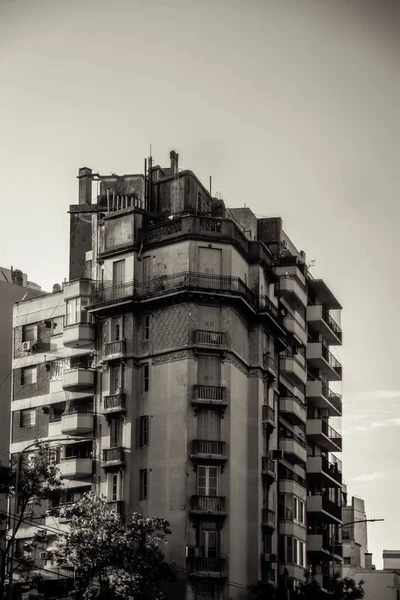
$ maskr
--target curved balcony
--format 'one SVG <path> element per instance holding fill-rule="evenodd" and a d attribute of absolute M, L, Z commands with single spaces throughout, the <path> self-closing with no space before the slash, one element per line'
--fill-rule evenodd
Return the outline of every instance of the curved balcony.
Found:
<path fill-rule="evenodd" d="M 80 322 L 78 323 L 65 326 L 63 330 L 63 344 L 65 347 L 78 348 L 89 348 L 94 347 L 95 335 L 95 325 L 87 321 L 87 313 L 84 313 Z"/>
<path fill-rule="evenodd" d="M 306 463 L 307 459 L 307 453 L 305 440 L 304 440 L 299 436 L 295 434 L 290 435 L 292 436 L 287 436 L 280 439 L 280 449 L 284 451 L 284 455 L 285 459 L 294 464 L 302 464 Z"/>
<path fill-rule="evenodd" d="M 93 462 L 91 458 L 83 458 L 72 457 L 61 459 L 60 467 L 60 474 L 63 478 L 68 479 L 78 479 L 90 477 L 92 476 L 93 468 Z"/>
<path fill-rule="evenodd" d="M 61 433 L 65 435 L 68 434 L 78 434 L 78 435 L 92 432 L 94 423 L 94 417 L 93 413 L 85 412 L 77 410 L 70 412 L 62 414 L 61 421 Z"/>
<path fill-rule="evenodd" d="M 306 405 L 298 398 L 292 394 L 288 390 L 284 396 L 280 398 L 279 410 L 291 424 L 296 425 L 301 425 L 306 423 L 307 416 L 306 413 Z"/>
<path fill-rule="evenodd" d="M 305 322 L 303 326 L 303 324 L 293 316 L 284 316 L 284 324 L 286 328 L 292 334 L 303 347 L 307 344 L 307 332 L 305 328 Z"/>
<path fill-rule="evenodd" d="M 63 375 L 63 381 L 62 386 L 64 390 L 69 391 L 74 391 L 78 392 L 84 390 L 89 390 L 94 387 L 95 379 L 95 370 L 87 368 L 71 368 L 73 369 L 64 370 Z"/>
<path fill-rule="evenodd" d="M 280 355 L 280 371 L 283 376 L 287 379 L 295 386 L 301 385 L 305 385 L 307 380 L 307 375 L 305 361 L 303 362 L 301 355 L 293 355 L 288 352 L 286 352 Z"/>

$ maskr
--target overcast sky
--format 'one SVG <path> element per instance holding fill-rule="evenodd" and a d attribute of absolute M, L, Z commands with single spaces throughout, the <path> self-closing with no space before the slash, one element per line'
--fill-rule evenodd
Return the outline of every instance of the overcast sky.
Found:
<path fill-rule="evenodd" d="M 400 120 L 399 115 L 400 3 L 396 0 L 158 0 L 67 0 L 0 0 L 0 164 L 2 187 L 0 234 L 0 265 L 21 269 L 47 290 L 68 275 L 69 205 L 77 201 L 77 172 L 85 165 L 103 174 L 141 172 L 151 142 L 155 161 L 167 165 L 171 148 L 180 153 L 180 167 L 193 169 L 207 185 L 212 174 L 214 191 L 219 190 L 229 206 L 249 206 L 260 216 L 282 215 L 286 231 L 310 261 L 315 260 L 314 275 L 324 278 L 343 304 L 344 344 L 338 355 L 344 366 L 344 470 L 350 493 L 366 498 L 368 517 L 384 517 L 386 522 L 369 526 L 370 548 L 379 567 L 382 548 L 398 549 L 400 536 L 398 513 L 399 481 L 400 386 L 399 349 L 399 197 Z"/>

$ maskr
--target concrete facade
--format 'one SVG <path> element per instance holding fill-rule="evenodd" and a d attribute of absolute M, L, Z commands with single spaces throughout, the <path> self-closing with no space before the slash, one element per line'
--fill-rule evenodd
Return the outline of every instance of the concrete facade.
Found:
<path fill-rule="evenodd" d="M 329 389 L 328 381 L 341 381 L 341 366 L 332 358 L 327 346 L 341 344 L 341 331 L 328 311 L 342 308 L 324 282 L 311 278 L 304 257 L 285 234 L 280 219 L 257 219 L 249 208 L 227 210 L 221 200 L 212 197 L 191 171 L 178 171 L 178 155 L 171 151 L 171 165 L 166 169 L 157 166 L 140 175 L 102 177 L 85 168 L 79 171 L 79 204 L 70 206 L 71 220 L 70 279 L 59 292 L 18 304 L 14 312 L 14 384 L 11 452 L 19 452 L 36 437 L 55 440 L 66 434 L 84 436 L 80 442 L 60 443 L 60 463 L 71 502 L 89 488 L 105 495 L 126 520 L 135 511 L 168 519 L 173 533 L 165 550 L 168 562 L 181 574 L 173 597 L 179 600 L 245 600 L 248 586 L 262 579 L 291 588 L 307 567 L 323 580 L 329 565 L 331 542 L 341 521 L 341 466 L 334 453 L 341 451 L 341 436 L 328 424 L 328 417 L 341 415 L 341 397 Z M 37 323 L 38 343 L 33 353 L 23 354 L 21 344 L 24 327 Z M 93 204 L 91 186 L 94 179 L 100 179 L 100 194 Z M 340 543 L 336 544 L 337 561 L 341 560 Z"/>

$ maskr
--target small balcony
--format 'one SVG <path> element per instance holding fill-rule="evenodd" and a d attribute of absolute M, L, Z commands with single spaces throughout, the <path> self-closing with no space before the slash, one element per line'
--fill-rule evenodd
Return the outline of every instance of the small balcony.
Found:
<path fill-rule="evenodd" d="M 307 513 L 327 522 L 339 524 L 342 520 L 342 508 L 327 497 L 322 495 L 312 495 L 307 497 Z"/>
<path fill-rule="evenodd" d="M 81 313 L 81 317 L 79 323 L 64 326 L 63 333 L 63 344 L 65 347 L 78 348 L 89 348 L 94 347 L 95 333 L 95 325 L 89 321 L 90 317 L 86 311 Z"/>
<path fill-rule="evenodd" d="M 279 284 L 278 286 L 280 295 L 296 308 L 301 307 L 303 308 L 307 306 L 307 294 L 305 284 L 302 284 L 305 280 L 303 275 L 297 267 L 292 267 L 293 273 L 285 274 L 290 270 L 285 268 L 279 267 L 276 273 L 280 275 Z"/>
<path fill-rule="evenodd" d="M 271 483 L 276 480 L 276 461 L 275 461 L 268 457 L 264 456 L 263 458 L 262 456 L 262 475 Z"/>
<path fill-rule="evenodd" d="M 218 463 L 222 463 L 227 460 L 226 447 L 226 443 L 222 441 L 206 440 L 193 440 L 192 447 L 192 452 L 191 456 L 192 460 L 201 461 L 213 461 Z"/>
<path fill-rule="evenodd" d="M 287 333 L 284 326 L 283 319 L 279 312 L 278 308 L 267 295 L 259 295 L 257 301 L 258 314 L 268 327 L 278 339 L 286 337 Z M 284 343 L 284 348 L 286 345 Z"/>
<path fill-rule="evenodd" d="M 307 332 L 305 328 L 305 323 L 303 324 L 298 320 L 292 316 L 285 316 L 284 321 L 285 326 L 288 331 L 293 335 L 302 346 L 305 346 L 307 343 Z"/>
<path fill-rule="evenodd" d="M 324 561 L 331 560 L 332 552 L 332 543 L 327 533 L 326 532 L 322 533 L 307 533 L 307 552 L 311 553 L 315 556 L 314 560 L 320 559 Z M 341 558 L 342 556 L 342 548 L 341 544 L 335 544 L 334 549 L 334 556 Z"/>
<path fill-rule="evenodd" d="M 114 394 L 108 395 L 103 398 L 103 414 L 106 415 L 120 413 L 125 413 L 125 394 L 121 393 Z"/>
<path fill-rule="evenodd" d="M 307 322 L 309 327 L 323 336 L 328 345 L 342 345 L 342 331 L 340 327 L 329 313 L 329 311 L 323 308 L 322 305 L 307 306 Z"/>
<path fill-rule="evenodd" d="M 315 484 L 321 483 L 320 484 L 328 488 L 341 487 L 342 483 L 342 468 L 341 461 L 337 459 L 333 462 L 330 462 L 325 456 L 307 456 L 307 478 L 310 483 Z"/>
<path fill-rule="evenodd" d="M 90 390 L 94 388 L 95 378 L 95 370 L 88 368 L 72 368 L 63 371 L 63 381 L 62 386 L 65 391 L 77 392 L 86 390 Z"/>
<path fill-rule="evenodd" d="M 218 348 L 227 347 L 227 334 L 224 332 L 209 331 L 197 329 L 194 332 L 194 344 L 203 347 Z"/>
<path fill-rule="evenodd" d="M 307 344 L 306 355 L 307 360 L 313 367 L 321 370 L 329 381 L 340 381 L 342 378 L 342 367 L 340 363 L 322 342 L 313 342 Z"/>
<path fill-rule="evenodd" d="M 123 338 L 122 340 L 113 341 L 109 342 L 104 345 L 103 355 L 103 359 L 107 361 L 122 358 L 125 356 L 126 350 L 126 342 Z"/>
<path fill-rule="evenodd" d="M 280 370 L 282 375 L 287 379 L 295 386 L 301 385 L 305 385 L 307 380 L 307 376 L 305 364 L 302 359 L 287 352 L 280 356 Z"/>
<path fill-rule="evenodd" d="M 85 411 L 78 409 L 63 414 L 61 418 L 61 433 L 65 435 L 76 435 L 85 434 L 89 433 L 93 431 L 94 417 L 93 413 Z"/>
<path fill-rule="evenodd" d="M 85 458 L 70 457 L 61 459 L 60 468 L 60 474 L 63 478 L 68 479 L 82 479 L 87 478 L 92 476 L 93 470 L 93 462 L 91 458 Z"/>
<path fill-rule="evenodd" d="M 296 425 L 302 425 L 306 423 L 307 416 L 306 413 L 306 407 L 304 403 L 298 398 L 292 394 L 288 391 L 284 396 L 280 398 L 280 411 L 291 424 Z"/>
<path fill-rule="evenodd" d="M 342 436 L 335 430 L 331 427 L 327 421 L 321 418 L 313 418 L 307 419 L 306 430 L 308 439 L 317 444 L 327 451 L 330 452 L 342 452 Z"/>
<path fill-rule="evenodd" d="M 226 558 L 221 556 L 214 557 L 193 556 L 189 558 L 189 570 L 191 576 L 198 576 L 210 578 L 225 578 L 227 574 L 227 564 Z"/>
<path fill-rule="evenodd" d="M 308 380 L 306 387 L 306 395 L 307 399 L 312 400 L 312 403 L 319 408 L 327 410 L 329 417 L 338 417 L 342 416 L 342 399 L 341 395 L 335 393 L 330 390 L 328 385 L 319 380 L 312 381 Z"/>
<path fill-rule="evenodd" d="M 112 447 L 114 448 L 104 449 L 103 452 L 103 459 L 101 465 L 104 469 L 122 466 L 125 464 L 124 449 L 121 447 Z"/>
<path fill-rule="evenodd" d="M 215 496 L 193 495 L 191 501 L 191 514 L 196 515 L 205 516 L 203 515 L 212 516 L 226 516 L 226 500 L 225 496 Z"/>
<path fill-rule="evenodd" d="M 267 508 L 263 508 L 262 511 L 262 526 L 272 530 L 276 529 L 276 512 Z"/>
<path fill-rule="evenodd" d="M 263 405 L 262 408 L 262 418 L 263 428 L 269 433 L 271 433 L 275 427 L 275 412 L 271 407 L 267 405 Z"/>
<path fill-rule="evenodd" d="M 285 459 L 294 464 L 302 464 L 306 463 L 307 459 L 307 453 L 305 440 L 304 440 L 299 436 L 295 434 L 291 436 L 284 437 L 280 439 L 280 449 L 284 451 L 284 455 Z"/>
<path fill-rule="evenodd" d="M 226 388 L 222 386 L 194 385 L 193 388 L 193 395 L 192 404 L 199 407 L 219 408 L 225 408 L 228 403 L 226 396 Z"/>
<path fill-rule="evenodd" d="M 271 352 L 266 352 L 263 356 L 263 367 L 266 372 L 267 370 L 267 376 L 269 376 L 269 379 L 273 381 L 276 380 L 278 372 L 278 365 L 277 361 L 273 356 Z"/>

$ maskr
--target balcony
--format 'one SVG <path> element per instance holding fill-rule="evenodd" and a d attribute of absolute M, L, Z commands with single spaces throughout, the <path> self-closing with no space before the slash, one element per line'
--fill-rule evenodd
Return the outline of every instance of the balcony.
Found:
<path fill-rule="evenodd" d="M 276 512 L 267 508 L 263 508 L 262 511 L 262 526 L 271 529 L 276 529 Z"/>
<path fill-rule="evenodd" d="M 191 456 L 192 460 L 201 461 L 212 461 L 220 463 L 227 461 L 226 448 L 226 443 L 221 441 L 205 440 L 193 440 L 192 447 L 192 452 Z"/>
<path fill-rule="evenodd" d="M 330 462 L 325 456 L 307 456 L 307 478 L 310 483 L 315 484 L 319 483 L 328 488 L 341 487 L 342 481 L 342 470 L 341 461 L 337 459 L 333 462 Z"/>
<path fill-rule="evenodd" d="M 262 419 L 263 427 L 269 434 L 275 427 L 275 412 L 271 407 L 267 405 L 263 405 L 262 408 Z"/>
<path fill-rule="evenodd" d="M 284 396 L 280 398 L 279 410 L 291 424 L 296 425 L 302 425 L 306 423 L 307 416 L 306 413 L 306 407 L 304 403 L 298 398 L 292 394 L 288 390 Z"/>
<path fill-rule="evenodd" d="M 220 408 L 224 409 L 228 404 L 226 393 L 226 388 L 221 386 L 195 385 L 193 387 L 193 393 L 192 404 L 197 407 Z"/>
<path fill-rule="evenodd" d="M 113 394 L 105 396 L 103 400 L 103 414 L 107 415 L 111 414 L 120 413 L 125 413 L 125 394 L 121 393 Z"/>
<path fill-rule="evenodd" d="M 280 371 L 283 376 L 287 379 L 295 386 L 301 385 L 305 385 L 307 380 L 307 375 L 305 365 L 305 363 L 303 364 L 302 360 L 286 351 L 285 353 L 280 356 Z"/>
<path fill-rule="evenodd" d="M 309 294 L 313 296 L 319 303 L 323 305 L 325 309 L 330 310 L 341 310 L 342 307 L 325 282 L 321 279 L 316 279 L 308 272 L 308 286 Z"/>
<path fill-rule="evenodd" d="M 298 343 L 304 346 L 307 344 L 307 332 L 305 328 L 305 322 L 304 325 L 298 320 L 292 316 L 284 316 L 284 324 L 287 330 L 297 339 Z"/>
<path fill-rule="evenodd" d="M 223 496 L 215 496 L 193 495 L 191 502 L 191 514 L 205 516 L 203 515 L 214 516 L 226 516 L 226 498 Z"/>
<path fill-rule="evenodd" d="M 92 476 L 93 470 L 93 462 L 91 458 L 85 458 L 69 457 L 61 459 L 60 468 L 60 474 L 63 478 L 68 479 L 83 479 Z"/>
<path fill-rule="evenodd" d="M 269 376 L 269 379 L 273 381 L 276 380 L 278 372 L 278 365 L 277 361 L 273 356 L 271 352 L 266 352 L 263 356 L 263 367 L 267 372 L 267 376 Z"/>
<path fill-rule="evenodd" d="M 340 506 L 331 500 L 327 497 L 322 495 L 312 495 L 307 497 L 307 513 L 319 518 L 327 522 L 339 524 L 342 520 L 342 510 Z"/>
<path fill-rule="evenodd" d="M 326 341 L 328 345 L 342 345 L 342 331 L 340 327 L 332 317 L 328 310 L 324 309 L 322 305 L 314 305 L 312 306 L 308 306 L 306 315 L 308 326 L 318 333 L 322 335 Z"/>
<path fill-rule="evenodd" d="M 213 557 L 191 556 L 189 559 L 189 570 L 191 576 L 198 576 L 210 578 L 217 578 L 226 577 L 227 566 L 226 562 L 226 558 L 221 556 L 217 557 Z"/>
<path fill-rule="evenodd" d="M 338 417 L 342 416 L 342 399 L 341 395 L 334 393 L 329 389 L 328 385 L 319 380 L 312 381 L 308 380 L 306 387 L 306 395 L 307 399 L 312 400 L 312 403 L 319 408 L 327 410 L 329 417 Z"/>
<path fill-rule="evenodd" d="M 94 388 L 95 378 L 95 370 L 87 368 L 72 368 L 63 371 L 63 381 L 62 386 L 65 391 L 77 392 L 86 390 L 90 390 Z"/>
<path fill-rule="evenodd" d="M 303 308 L 307 306 L 307 294 L 306 290 L 304 277 L 298 267 L 287 268 L 283 267 L 278 267 L 277 272 L 280 276 L 278 288 L 281 296 L 287 300 L 290 304 L 296 308 Z M 288 273 L 291 269 L 294 273 Z"/>
<path fill-rule="evenodd" d="M 112 447 L 114 448 L 104 449 L 103 452 L 103 459 L 101 465 L 103 469 L 121 466 L 125 465 L 124 449 L 121 447 Z"/>
<path fill-rule="evenodd" d="M 219 348 L 227 346 L 227 334 L 224 332 L 209 331 L 197 329 L 194 332 L 194 344 L 202 347 Z"/>
<path fill-rule="evenodd" d="M 278 308 L 271 300 L 267 295 L 261 295 L 257 297 L 256 302 L 258 306 L 258 315 L 264 319 L 268 327 L 274 334 L 277 338 L 281 337 L 286 338 L 287 332 L 284 326 L 283 319 L 279 312 Z"/>
<path fill-rule="evenodd" d="M 80 409 L 76 409 L 74 410 L 63 414 L 61 418 L 61 433 L 65 435 L 76 435 L 85 434 L 89 433 L 93 431 L 94 420 L 94 416 L 92 412 L 83 411 Z"/>
<path fill-rule="evenodd" d="M 276 461 L 275 461 L 268 457 L 264 456 L 263 458 L 262 456 L 262 474 L 271 484 L 276 478 Z"/>
<path fill-rule="evenodd" d="M 63 344 L 65 347 L 78 348 L 89 348 L 94 347 L 95 333 L 95 328 L 94 324 L 90 322 L 90 317 L 86 311 L 82 311 L 79 323 L 64 326 L 63 333 Z"/>
<path fill-rule="evenodd" d="M 280 438 L 280 449 L 284 451 L 284 455 L 285 459 L 294 464 L 302 464 L 306 463 L 307 459 L 306 443 L 301 437 L 295 434 L 289 435 L 288 433 L 285 437 Z"/>
<path fill-rule="evenodd" d="M 307 552 L 318 556 L 323 561 L 331 560 L 332 552 L 332 544 L 327 532 L 317 534 L 319 533 L 311 533 L 307 534 Z M 342 556 L 342 546 L 339 544 L 335 544 L 334 551 L 334 556 L 341 558 Z M 316 556 L 314 560 L 318 559 Z"/>
<path fill-rule="evenodd" d="M 331 427 L 327 421 L 321 418 L 311 418 L 307 420 L 306 428 L 307 438 L 329 452 L 342 452 L 342 436 L 335 430 Z"/>
<path fill-rule="evenodd" d="M 340 381 L 342 378 L 342 367 L 340 363 L 322 342 L 313 342 L 307 344 L 306 355 L 307 360 L 312 366 L 321 370 L 329 381 Z"/>
<path fill-rule="evenodd" d="M 104 345 L 103 355 L 103 359 L 107 361 L 122 358 L 125 356 L 126 348 L 126 340 L 118 340 L 109 342 Z"/>

